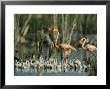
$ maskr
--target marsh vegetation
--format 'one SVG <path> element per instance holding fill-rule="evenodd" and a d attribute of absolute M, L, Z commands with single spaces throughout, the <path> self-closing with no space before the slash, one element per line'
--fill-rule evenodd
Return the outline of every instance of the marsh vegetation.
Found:
<path fill-rule="evenodd" d="M 37 75 L 52 76 L 64 76 L 62 75 L 71 76 L 96 76 L 97 74 L 97 15 L 95 14 L 15 14 L 14 17 L 14 60 L 15 76 L 19 75 L 20 76 L 24 75 L 29 76 Z"/>

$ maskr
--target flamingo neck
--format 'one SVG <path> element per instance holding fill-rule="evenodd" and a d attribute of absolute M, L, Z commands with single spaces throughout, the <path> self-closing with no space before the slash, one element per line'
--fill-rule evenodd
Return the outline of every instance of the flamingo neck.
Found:
<path fill-rule="evenodd" d="M 58 46 L 56 42 L 55 44 L 54 44 L 56 48 L 59 48 L 59 44 Z"/>
<path fill-rule="evenodd" d="M 82 45 L 82 48 L 85 49 L 85 48 L 86 38 Z"/>

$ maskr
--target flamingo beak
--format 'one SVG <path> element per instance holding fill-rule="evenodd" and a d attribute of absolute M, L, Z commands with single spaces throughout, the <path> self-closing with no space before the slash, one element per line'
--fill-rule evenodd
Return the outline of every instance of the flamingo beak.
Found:
<path fill-rule="evenodd" d="M 74 50 L 75 51 L 77 51 L 75 47 Z"/>
<path fill-rule="evenodd" d="M 76 49 L 74 48 L 72 48 L 71 51 L 76 51 Z"/>

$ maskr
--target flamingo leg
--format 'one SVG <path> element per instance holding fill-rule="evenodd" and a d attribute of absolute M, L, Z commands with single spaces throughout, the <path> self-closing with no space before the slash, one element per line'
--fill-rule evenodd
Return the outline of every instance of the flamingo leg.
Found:
<path fill-rule="evenodd" d="M 64 60 L 65 64 L 67 60 L 67 56 L 65 55 L 64 55 Z"/>
<path fill-rule="evenodd" d="M 97 56 L 96 52 L 95 51 L 94 54 L 93 52 L 95 59 Z"/>
<path fill-rule="evenodd" d="M 91 53 L 91 59 L 93 57 L 93 53 Z"/>
<path fill-rule="evenodd" d="M 64 59 L 64 62 L 66 62 L 66 56 Z"/>

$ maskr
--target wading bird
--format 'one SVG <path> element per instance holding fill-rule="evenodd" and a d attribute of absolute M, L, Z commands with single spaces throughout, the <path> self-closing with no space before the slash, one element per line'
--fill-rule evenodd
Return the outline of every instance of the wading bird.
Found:
<path fill-rule="evenodd" d="M 69 44 L 64 43 L 60 44 L 59 45 L 57 41 L 58 41 L 59 34 L 58 27 L 56 26 L 52 27 L 51 27 L 47 30 L 50 30 L 48 31 L 52 33 L 52 38 L 54 46 L 53 50 L 55 47 L 59 49 L 60 47 L 63 51 L 64 56 L 64 60 L 66 63 L 69 55 L 72 51 L 76 51 L 76 49 Z"/>
<path fill-rule="evenodd" d="M 75 48 L 70 45 L 70 44 L 63 43 L 61 44 L 56 44 L 55 47 L 57 48 L 61 48 L 63 50 L 64 56 L 64 61 L 67 62 L 69 54 L 72 52 L 75 52 L 77 50 Z"/>
<path fill-rule="evenodd" d="M 86 38 L 81 38 L 79 42 L 82 46 L 83 49 L 88 51 L 93 52 L 97 51 L 97 49 L 94 45 L 88 44 L 86 44 L 86 40 L 87 42 Z"/>

